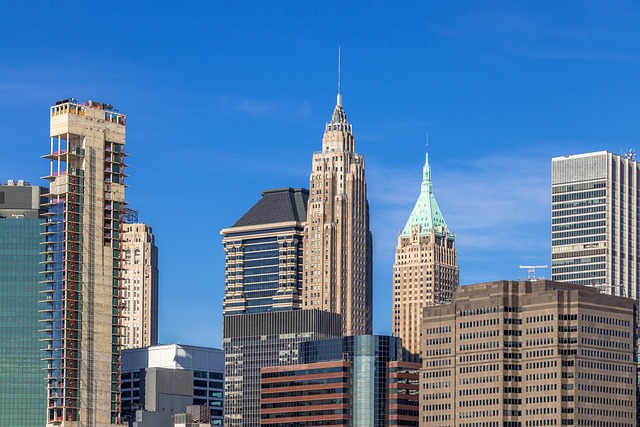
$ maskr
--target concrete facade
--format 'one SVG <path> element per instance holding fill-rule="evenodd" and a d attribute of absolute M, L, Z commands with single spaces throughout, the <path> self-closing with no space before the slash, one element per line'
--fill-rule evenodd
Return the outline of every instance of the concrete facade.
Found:
<path fill-rule="evenodd" d="M 307 220 L 304 231 L 304 276 L 303 303 L 305 309 L 316 309 L 343 314 L 343 335 L 371 334 L 372 330 L 373 301 L 372 290 L 372 235 L 370 229 L 369 210 L 365 172 L 364 157 L 355 152 L 355 141 L 351 125 L 347 122 L 340 93 L 330 122 L 326 124 L 321 151 L 313 154 Z"/>
<path fill-rule="evenodd" d="M 158 295 L 159 289 L 158 252 L 151 226 L 140 223 L 129 224 L 125 223 L 123 227 L 122 240 L 122 250 L 124 254 L 123 285 L 123 335 L 122 340 L 123 348 L 134 348 L 154 346 L 158 344 Z"/>
<path fill-rule="evenodd" d="M 543 280 L 517 282 L 501 281 L 465 286 L 457 289 L 450 304 L 424 308 L 422 365 L 420 379 L 420 426 L 492 427 L 517 426 L 523 427 L 572 425 L 632 427 L 636 425 L 636 303 L 630 299 L 606 295 L 593 288 Z"/>
<path fill-rule="evenodd" d="M 637 300 L 640 295 L 640 254 L 639 243 L 640 231 L 639 216 L 640 166 L 633 156 L 621 156 L 604 151 L 552 158 L 552 280 L 598 287 L 608 294 L 626 296 Z"/>
<path fill-rule="evenodd" d="M 125 201 L 125 116 L 117 112 L 111 105 L 92 101 L 81 103 L 73 99 L 58 101 L 50 110 L 50 152 L 43 157 L 50 160 L 50 171 L 44 178 L 50 181 L 47 227 L 45 233 L 43 278 L 46 319 L 44 324 L 45 357 L 47 361 L 48 403 L 48 426 L 74 427 L 83 426 L 104 427 L 120 423 L 120 369 L 122 276 L 122 227 L 121 216 Z"/>

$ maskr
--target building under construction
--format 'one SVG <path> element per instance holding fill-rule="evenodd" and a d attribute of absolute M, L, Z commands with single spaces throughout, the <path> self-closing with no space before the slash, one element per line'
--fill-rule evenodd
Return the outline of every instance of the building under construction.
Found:
<path fill-rule="evenodd" d="M 50 181 L 45 226 L 43 282 L 45 358 L 47 362 L 48 407 L 47 426 L 74 427 L 99 427 L 121 424 L 120 410 L 122 288 L 121 219 L 124 206 L 125 134 L 125 116 L 117 112 L 111 105 L 91 101 L 80 103 L 73 99 L 66 99 L 51 107 L 50 152 L 43 157 L 51 161 L 49 174 L 43 178 Z"/>

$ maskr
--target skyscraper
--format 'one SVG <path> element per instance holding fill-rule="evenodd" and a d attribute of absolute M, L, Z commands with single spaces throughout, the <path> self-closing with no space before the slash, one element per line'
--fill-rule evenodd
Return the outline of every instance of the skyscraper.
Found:
<path fill-rule="evenodd" d="M 43 214 L 44 210 L 40 208 L 42 196 L 46 191 L 44 187 L 31 186 L 23 181 L 10 181 L 5 185 L 0 185 L 0 426 L 42 427 L 46 421 L 45 384 L 43 370 L 46 366 L 42 359 L 40 336 L 41 321 L 45 318 L 40 305 L 41 296 L 40 271 L 42 258 L 41 251 Z"/>
<path fill-rule="evenodd" d="M 466 427 L 609 426 L 636 427 L 636 302 L 630 299 L 606 295 L 593 288 L 543 280 L 518 282 L 501 281 L 458 287 L 451 303 L 425 308 L 423 327 L 423 366 L 420 372 L 420 426 L 429 427 L 451 426 Z"/>
<path fill-rule="evenodd" d="M 48 425 L 66 427 L 90 426 L 101 427 L 120 423 L 120 368 L 122 275 L 122 213 L 124 205 L 125 153 L 125 117 L 108 104 L 91 101 L 82 104 L 73 99 L 65 99 L 51 107 L 50 152 L 43 157 L 51 161 L 50 172 L 44 178 L 51 181 L 50 187 L 44 249 L 45 258 L 43 275 L 46 321 L 44 325 L 45 357 L 47 361 L 48 407 Z"/>
<path fill-rule="evenodd" d="M 151 226 L 141 223 L 123 223 L 122 244 L 122 250 L 124 254 L 123 285 L 123 348 L 130 348 L 148 347 L 158 344 L 158 250 L 155 244 L 155 240 Z"/>
<path fill-rule="evenodd" d="M 604 151 L 552 158 L 552 280 L 595 286 L 612 295 L 620 295 L 638 299 L 640 283 L 639 242 L 640 227 L 638 221 L 639 214 L 640 167 L 632 155 L 624 157 Z"/>
<path fill-rule="evenodd" d="M 298 363 L 298 344 L 307 341 L 328 339 L 341 337 L 341 318 L 339 314 L 316 310 L 286 310 L 260 313 L 228 315 L 224 316 L 223 339 L 223 347 L 225 356 L 224 425 L 228 427 L 252 427 L 260 425 L 261 375 L 261 368 L 272 366 L 283 366 Z"/>
<path fill-rule="evenodd" d="M 304 230 L 304 279 L 303 300 L 305 309 L 317 309 L 343 314 L 343 331 L 345 335 L 371 334 L 372 330 L 372 238 L 369 222 L 369 209 L 365 176 L 364 157 L 355 152 L 355 141 L 351 125 L 347 121 L 340 92 L 330 122 L 326 124 L 321 151 L 313 154 L 306 224 Z"/>
<path fill-rule="evenodd" d="M 423 308 L 428 305 L 437 304 L 450 299 L 452 292 L 458 285 L 459 281 L 454 236 L 448 229 L 443 216 L 434 197 L 431 178 L 431 172 L 427 153 L 424 167 L 420 194 L 405 226 L 398 236 L 393 273 L 394 293 L 393 334 L 402 338 L 403 343 L 408 350 L 416 356 L 420 354 L 420 329 Z"/>
<path fill-rule="evenodd" d="M 236 314 L 247 314 L 274 311 L 297 309 L 301 308 L 303 229 L 307 216 L 308 189 L 281 188 L 262 192 L 262 198 L 231 227 L 221 230 L 226 259 L 225 266 L 225 292 L 223 306 L 223 315 Z"/>

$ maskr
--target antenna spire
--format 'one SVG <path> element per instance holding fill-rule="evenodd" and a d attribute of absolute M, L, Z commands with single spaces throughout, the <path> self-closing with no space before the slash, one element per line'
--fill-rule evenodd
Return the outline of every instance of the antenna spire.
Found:
<path fill-rule="evenodd" d="M 338 79 L 337 104 L 338 106 L 342 106 L 341 85 L 341 50 L 339 45 L 338 50 Z"/>

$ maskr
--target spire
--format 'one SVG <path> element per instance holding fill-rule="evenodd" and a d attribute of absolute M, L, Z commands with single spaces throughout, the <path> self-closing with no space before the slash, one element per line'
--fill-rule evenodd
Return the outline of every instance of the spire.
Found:
<path fill-rule="evenodd" d="M 341 85 L 341 54 L 340 47 L 339 45 L 338 52 L 338 79 L 337 84 L 338 82 L 337 89 L 337 106 L 342 106 Z"/>
<path fill-rule="evenodd" d="M 346 115 L 342 106 L 341 83 L 341 54 L 340 47 L 339 45 L 338 54 L 338 80 L 337 102 L 332 115 L 331 123 L 336 124 L 340 123 L 345 125 L 347 124 Z"/>
<path fill-rule="evenodd" d="M 423 168 L 423 179 L 422 183 L 423 191 L 425 191 L 425 186 L 426 186 L 429 194 L 432 194 L 433 190 L 432 189 L 431 175 L 431 171 L 429 163 L 428 148 L 428 134 L 427 132 L 426 143 L 426 149 L 425 164 Z"/>
<path fill-rule="evenodd" d="M 430 233 L 432 228 L 437 230 L 441 227 L 447 228 L 446 223 L 433 194 L 431 175 L 431 171 L 429 163 L 428 150 L 428 135 L 427 138 L 427 147 L 420 194 L 405 226 L 401 233 L 402 236 L 410 236 L 412 227 L 421 226 L 421 234 L 426 234 Z"/>

